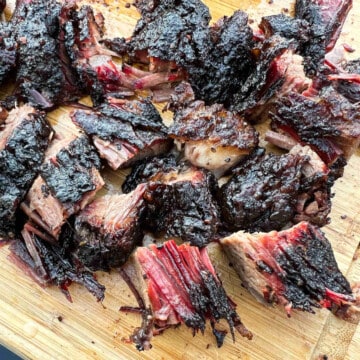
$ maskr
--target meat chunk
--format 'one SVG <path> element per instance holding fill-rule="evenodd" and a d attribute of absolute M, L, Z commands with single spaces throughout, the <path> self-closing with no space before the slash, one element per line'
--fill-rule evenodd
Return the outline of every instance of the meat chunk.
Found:
<path fill-rule="evenodd" d="M 358 104 L 352 104 L 331 88 L 327 88 L 323 93 L 316 97 L 312 98 L 296 93 L 291 93 L 277 100 L 270 116 L 272 129 L 278 131 L 287 133 L 302 144 L 308 144 L 316 151 L 326 164 L 331 165 L 342 156 L 347 159 L 352 155 L 357 148 L 360 142 L 360 122 Z"/>
<path fill-rule="evenodd" d="M 157 58 L 167 61 L 173 61 L 177 62 L 179 66 L 199 60 L 204 61 L 207 51 L 206 47 L 209 35 L 208 26 L 211 18 L 208 7 L 199 0 L 181 1 L 159 1 L 150 3 L 142 0 L 138 0 L 134 3 L 142 16 L 136 25 L 134 32 L 128 45 L 129 50 L 133 52 L 147 51 L 148 56 Z"/>
<path fill-rule="evenodd" d="M 141 241 L 143 234 L 141 226 L 143 219 L 145 208 L 145 204 L 143 197 L 147 185 L 140 185 L 134 191 L 128 194 L 116 194 L 99 197 L 82 210 L 77 216 L 75 222 L 75 255 L 80 262 L 88 268 L 92 270 L 108 270 L 112 267 L 119 267 L 125 263 L 133 250 Z"/>
<path fill-rule="evenodd" d="M 85 207 L 94 197 L 104 184 L 104 182 L 99 172 L 100 164 L 100 160 L 93 146 L 91 146 L 86 136 L 75 137 L 71 136 L 60 140 L 55 140 L 47 151 L 44 163 L 41 165 L 40 174 L 27 194 L 26 199 L 22 206 L 23 211 L 36 223 L 57 240 L 59 236 L 60 232 L 62 226 L 69 217 Z"/>
<path fill-rule="evenodd" d="M 147 207 L 146 218 L 143 225 L 149 230 L 167 237 L 179 237 L 186 241 L 190 241 L 193 245 L 202 246 L 206 245 L 211 239 L 215 238 L 220 223 L 218 207 L 213 196 L 217 188 L 215 178 L 210 172 L 183 164 L 178 165 L 175 158 L 170 157 L 157 158 L 138 164 L 133 168 L 131 173 L 125 181 L 123 187 L 126 191 L 130 191 L 140 183 L 147 183 L 147 188 L 144 197 Z"/>
<path fill-rule="evenodd" d="M 313 308 L 343 309 L 345 314 L 355 302 L 350 285 L 338 268 L 330 243 L 320 229 L 306 222 L 302 222 L 289 229 L 279 232 L 260 233 L 250 234 L 243 232 L 238 232 L 222 239 L 221 244 L 239 276 L 244 286 L 260 301 L 267 303 L 277 303 L 284 306 L 289 316 L 292 308 L 310 312 L 314 312 Z"/>
<path fill-rule="evenodd" d="M 57 285 L 65 295 L 69 301 L 73 301 L 68 290 L 69 285 L 73 282 L 83 285 L 96 297 L 98 301 L 102 301 L 104 298 L 105 287 L 97 282 L 93 274 L 74 263 L 66 249 L 63 245 L 45 243 L 39 236 L 40 232 L 29 223 L 26 223 L 21 233 L 22 238 L 18 240 L 14 240 L 10 246 L 10 260 L 43 287 L 51 285 Z"/>
<path fill-rule="evenodd" d="M 148 4 L 144 1 L 136 1 L 136 5 L 142 16 L 138 22 L 130 41 L 126 44 L 130 52 L 134 56 L 141 59 L 148 57 L 151 64 L 161 63 L 165 62 L 172 65 L 172 72 L 177 73 L 179 67 L 185 70 L 197 98 L 203 100 L 207 103 L 225 103 L 229 101 L 234 90 L 239 88 L 253 64 L 251 49 L 253 45 L 252 32 L 247 23 L 248 19 L 247 15 L 241 11 L 237 11 L 230 17 L 224 17 L 210 28 L 209 26 L 210 16 L 208 8 L 199 0 L 184 1 L 166 1 L 162 0 Z"/>
<path fill-rule="evenodd" d="M 33 0 L 31 1 L 18 1 L 11 22 L 12 35 L 17 44 L 17 73 L 16 78 L 18 86 L 18 91 L 19 96 L 35 106 L 43 108 L 49 108 L 57 104 L 76 100 L 80 95 L 75 77 L 68 63 L 68 57 L 64 47 L 61 41 L 59 18 L 61 7 L 60 3 L 54 0 L 49 1 L 43 0 Z"/>
<path fill-rule="evenodd" d="M 223 104 L 227 107 L 232 103 L 233 94 L 243 87 L 244 83 L 255 67 L 255 62 L 252 50 L 254 45 L 253 40 L 253 33 L 248 24 L 248 16 L 245 12 L 237 10 L 232 16 L 220 18 L 210 29 L 210 34 L 211 44 L 203 66 L 195 65 L 185 67 L 189 75 L 189 80 L 194 90 L 197 99 L 203 100 L 208 104 L 212 104 L 216 103 Z"/>
<path fill-rule="evenodd" d="M 249 154 L 258 144 L 258 135 L 256 131 L 252 126 L 247 124 L 244 119 L 240 116 L 224 109 L 223 105 L 215 104 L 207 107 L 203 101 L 197 100 L 186 104 L 182 107 L 176 106 L 174 117 L 174 121 L 169 130 L 169 134 L 184 151 L 185 159 L 189 160 L 193 165 L 210 170 L 218 177 L 222 176 L 227 170 L 237 164 L 243 156 Z M 190 90 L 184 90 L 189 94 Z M 184 87 L 184 83 L 179 86 Z M 188 83 L 187 87 L 191 87 Z"/>
<path fill-rule="evenodd" d="M 347 15 L 352 6 L 352 0 L 297 0 L 295 7 L 295 18 L 306 20 L 310 27 L 310 34 L 308 42 L 304 42 L 301 48 L 301 52 L 305 59 L 305 67 L 308 74 L 315 75 L 319 67 L 324 62 L 325 54 L 333 48 L 339 36 Z"/>
<path fill-rule="evenodd" d="M 113 92 L 123 95 L 133 95 L 133 89 L 132 80 L 122 71 L 122 67 L 113 61 L 112 56 L 120 57 L 118 55 L 100 43 L 104 30 L 104 20 L 101 14 L 94 14 L 93 9 L 89 6 L 81 6 L 79 9 L 75 2 L 63 6 L 60 16 L 60 25 L 64 34 L 64 46 L 71 61 L 71 65 L 78 77 L 78 86 L 86 93 L 90 94 L 94 103 L 97 105 L 101 104 L 106 93 Z"/>
<path fill-rule="evenodd" d="M 52 130 L 46 119 L 45 114 L 28 105 L 24 105 L 11 111 L 2 125 L 0 122 L 0 232 L 0 239 L 15 237 L 16 210 L 23 199 L 40 169 L 41 164 L 44 158 L 44 154 L 52 136 Z M 4 111 L 4 117 L 8 113 Z"/>
<path fill-rule="evenodd" d="M 151 348 L 150 339 L 155 332 L 159 333 L 170 327 L 183 323 L 193 330 L 194 335 L 199 329 L 203 333 L 206 324 L 206 320 L 210 320 L 214 335 L 217 339 L 217 344 L 220 348 L 226 332 L 221 331 L 216 329 L 216 323 L 223 319 L 227 321 L 231 334 L 234 340 L 234 327 L 243 336 L 251 339 L 252 335 L 244 326 L 235 310 L 234 305 L 228 297 L 212 265 L 205 248 L 200 250 L 196 247 L 185 244 L 178 246 L 171 240 L 158 247 L 152 244 L 149 248 L 139 247 L 121 272 L 124 278 L 130 285 L 138 300 L 140 310 L 143 316 L 143 323 L 141 328 L 137 328 L 130 338 L 135 344 L 138 350 L 146 350 Z M 131 311 L 131 307 L 122 307 L 123 311 Z"/>
<path fill-rule="evenodd" d="M 259 54 L 256 62 L 256 66 L 251 72 L 242 85 L 233 94 L 230 109 L 236 112 L 242 113 L 256 119 L 256 115 L 250 115 L 255 112 L 258 108 L 264 106 L 268 100 L 272 97 L 285 81 L 285 76 L 286 67 L 282 66 L 284 62 L 278 61 L 284 52 L 289 49 L 290 44 L 289 40 L 284 39 L 277 35 L 275 35 L 264 41 L 257 50 Z"/>
<path fill-rule="evenodd" d="M 319 157 L 308 147 L 295 146 L 289 154 L 282 155 L 266 154 L 263 149 L 259 149 L 236 167 L 233 171 L 233 177 L 221 187 L 218 198 L 224 222 L 230 230 L 266 231 L 275 230 L 280 230 L 305 219 L 320 226 L 328 223 L 328 217 L 331 207 L 330 196 L 331 180 L 328 176 L 329 170 Z"/>
<path fill-rule="evenodd" d="M 184 241 L 188 241 L 193 245 L 202 247 L 215 238 L 220 224 L 220 216 L 218 207 L 212 194 L 215 192 L 216 186 L 215 178 L 210 172 L 192 167 L 183 166 L 173 171 L 162 173 L 158 173 L 149 179 L 147 190 L 144 196 L 148 208 L 146 221 L 144 223 L 149 229 L 157 234 L 163 234 L 167 237 L 179 237 Z"/>
<path fill-rule="evenodd" d="M 160 116 L 156 109 L 149 100 L 119 100 L 113 99 L 112 103 L 103 105 L 96 110 L 76 110 L 71 114 L 72 120 L 86 132 L 91 137 L 101 157 L 105 158 L 111 168 L 115 170 L 130 166 L 136 161 L 140 160 L 146 157 L 156 156 L 169 150 L 171 146 L 171 141 L 167 136 L 167 128 L 163 124 Z"/>

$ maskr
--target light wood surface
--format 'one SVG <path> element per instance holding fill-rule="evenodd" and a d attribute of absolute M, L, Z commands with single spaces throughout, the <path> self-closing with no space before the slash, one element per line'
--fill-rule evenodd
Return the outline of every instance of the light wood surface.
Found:
<path fill-rule="evenodd" d="M 267 308 L 256 302 L 240 285 L 240 281 L 223 256 L 219 253 L 219 273 L 228 294 L 238 305 L 238 312 L 246 326 L 255 334 L 252 342 L 237 336 L 234 344 L 228 335 L 222 348 L 218 349 L 209 329 L 202 335 L 192 336 L 191 331 L 184 326 L 169 330 L 152 340 L 153 350 L 139 353 L 132 344 L 128 344 L 125 340 L 140 323 L 140 316 L 118 312 L 121 305 L 135 305 L 135 300 L 116 271 L 110 274 L 100 273 L 97 279 L 106 286 L 106 296 L 103 304 L 99 303 L 84 289 L 75 285 L 70 288 L 74 303 L 69 303 L 57 288 L 42 289 L 7 260 L 8 248 L 3 246 L 0 250 L 0 342 L 25 358 L 34 359 L 193 359 L 201 360 L 210 359 L 280 359 L 318 359 L 322 355 L 327 355 L 329 359 L 350 360 L 360 359 L 360 331 L 355 324 L 347 323 L 336 318 L 326 310 L 319 311 L 314 315 L 294 311 L 290 320 L 281 308 Z M 360 280 L 360 266 L 358 246 L 360 240 L 360 151 L 353 157 L 346 168 L 344 177 L 339 180 L 334 189 L 333 209 L 331 215 L 332 223 L 324 229 L 332 244 L 340 268 L 352 282 Z M 290 2 L 284 0 L 265 1 L 212 0 L 204 1 L 210 8 L 214 21 L 223 15 L 231 15 L 236 8 L 241 8 L 249 12 L 250 18 L 256 20 L 260 15 L 277 13 L 283 9 L 291 9 Z M 126 9 L 126 1 L 106 0 L 88 2 L 105 14 L 109 36 L 130 35 L 138 15 L 134 8 Z M 338 44 L 346 42 L 358 50 L 350 57 L 360 57 L 359 22 L 355 15 L 360 13 L 360 2 L 354 1 L 354 7 L 344 27 L 342 37 Z M 57 131 L 73 131 L 68 116 L 69 108 L 61 108 L 48 115 Z M 104 178 L 116 189 L 124 173 L 107 170 Z"/>

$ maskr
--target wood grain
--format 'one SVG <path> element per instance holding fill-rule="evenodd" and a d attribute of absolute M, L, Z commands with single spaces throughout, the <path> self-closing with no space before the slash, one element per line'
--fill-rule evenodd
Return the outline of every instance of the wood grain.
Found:
<path fill-rule="evenodd" d="M 24 358 L 35 359 L 192 359 L 239 359 L 264 360 L 317 359 L 322 355 L 327 355 L 330 359 L 339 360 L 346 359 L 351 360 L 359 358 L 360 346 L 360 331 L 357 326 L 338 320 L 324 309 L 314 315 L 295 311 L 289 320 L 282 309 L 259 305 L 240 285 L 240 281 L 222 254 L 218 254 L 218 269 L 226 291 L 238 305 L 238 311 L 246 325 L 255 335 L 253 340 L 249 341 L 237 336 L 235 344 L 228 336 L 221 350 L 217 348 L 209 329 L 204 335 L 198 334 L 194 338 L 189 330 L 183 327 L 166 331 L 163 335 L 154 338 L 152 351 L 140 353 L 124 340 L 141 323 L 137 315 L 118 313 L 120 305 L 135 305 L 134 299 L 117 272 L 99 274 L 99 281 L 107 286 L 106 296 L 102 305 L 82 288 L 75 285 L 70 288 L 74 302 L 70 304 L 56 288 L 42 289 L 7 260 L 8 249 L 4 246 L 0 251 L 0 341 Z M 331 215 L 332 223 L 324 229 L 333 246 L 339 266 L 352 282 L 360 279 L 360 265 L 357 248 L 360 241 L 360 156 L 359 151 L 350 161 L 343 178 L 338 181 L 334 189 L 333 209 Z M 223 15 L 230 15 L 238 7 L 249 12 L 251 19 L 257 20 L 259 16 L 291 10 L 290 2 L 283 0 L 274 0 L 271 6 L 268 1 L 206 0 L 214 20 Z M 125 8 L 126 1 L 106 0 L 102 1 L 86 1 L 105 14 L 108 36 L 129 36 L 138 16 L 134 8 Z M 356 36 L 359 32 L 359 21 L 354 15 L 360 13 L 360 3 L 356 1 L 344 28 L 339 43 L 345 42 L 356 48 L 360 48 L 360 41 Z M 49 117 L 55 129 L 60 132 L 75 131 L 68 117 L 69 108 L 64 107 L 52 112 Z M 112 190 L 118 189 L 125 172 L 106 170 L 104 176 Z M 350 56 L 360 57 L 357 51 Z M 165 118 L 169 121 L 170 115 L 165 113 Z"/>

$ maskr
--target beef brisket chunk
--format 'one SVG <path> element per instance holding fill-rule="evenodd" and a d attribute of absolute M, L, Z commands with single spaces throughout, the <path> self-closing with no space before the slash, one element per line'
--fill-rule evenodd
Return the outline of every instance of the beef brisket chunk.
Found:
<path fill-rule="evenodd" d="M 45 151 L 50 141 L 52 134 L 52 130 L 46 119 L 44 114 L 27 105 L 24 105 L 11 111 L 8 115 L 4 123 L 0 125 L 0 221 L 0 238 L 13 237 L 15 233 L 16 211 L 20 203 L 26 194 L 40 169 L 41 164 L 43 160 Z"/>
<path fill-rule="evenodd" d="M 251 117 L 251 115 L 258 107 L 262 107 L 272 97 L 285 81 L 285 76 L 286 67 L 280 66 L 283 64 L 277 61 L 285 51 L 289 49 L 290 44 L 289 40 L 284 39 L 277 35 L 275 35 L 270 38 L 265 40 L 258 49 L 259 55 L 256 62 L 256 66 L 251 72 L 242 85 L 235 92 L 234 90 L 230 109 L 236 112 L 242 113 Z"/>
<path fill-rule="evenodd" d="M 345 98 L 331 88 L 329 88 L 317 97 L 311 98 L 305 96 L 297 93 L 290 93 L 282 97 L 276 101 L 275 106 L 270 114 L 271 122 L 271 126 L 273 130 L 285 132 L 301 143 L 310 145 L 328 165 L 332 165 L 341 157 L 348 159 L 358 147 L 360 140 L 360 126 L 358 104 L 352 104 Z"/>
<path fill-rule="evenodd" d="M 92 137 L 93 142 L 99 152 L 101 157 L 105 158 L 111 168 L 116 169 L 130 166 L 132 163 L 145 157 L 156 156 L 170 149 L 171 141 L 167 136 L 167 128 L 163 125 L 161 117 L 150 101 L 146 100 L 125 100 L 113 99 L 111 104 L 104 104 L 96 110 L 77 110 L 73 112 L 71 116 L 73 121 L 85 131 L 88 135 Z"/>
<path fill-rule="evenodd" d="M 141 51 L 146 50 L 149 56 L 168 61 L 174 61 L 180 66 L 186 67 L 186 65 L 198 62 L 204 62 L 206 58 L 210 44 L 208 24 L 211 18 L 208 7 L 199 0 L 180 1 L 172 0 L 162 0 L 150 3 L 146 1 L 139 0 L 134 2 L 142 17 L 136 25 L 134 32 L 128 45 L 129 50 L 135 55 L 135 51 Z"/>
<path fill-rule="evenodd" d="M 61 150 L 42 165 L 41 170 L 41 176 L 45 181 L 52 194 L 61 202 L 76 202 L 80 201 L 84 194 L 95 189 L 95 187 L 92 181 L 91 168 L 100 169 L 100 161 L 93 148 L 85 136 L 81 136 L 72 141 L 67 148 Z"/>
<path fill-rule="evenodd" d="M 328 177 L 329 170 L 317 155 L 308 148 L 295 147 L 291 153 L 283 155 L 265 154 L 264 149 L 258 149 L 234 169 L 232 178 L 220 188 L 218 200 L 226 226 L 231 230 L 265 231 L 280 230 L 306 218 L 310 221 L 321 226 L 325 225 L 328 221 L 327 215 L 330 211 L 330 189 L 331 183 Z"/>
<path fill-rule="evenodd" d="M 219 103 L 229 106 L 232 101 L 233 94 L 243 87 L 248 76 L 254 68 L 255 64 L 252 49 L 254 45 L 253 40 L 253 33 L 251 29 L 248 25 L 248 18 L 247 14 L 241 11 L 237 11 L 230 17 L 226 17 L 222 18 L 210 28 L 211 47 L 205 59 L 204 65 L 201 67 L 197 65 L 184 67 L 188 73 L 190 82 L 194 90 L 197 99 L 203 100 L 208 104 Z"/>
<path fill-rule="evenodd" d="M 208 171 L 196 169 L 197 168 L 183 166 L 174 171 L 163 173 L 159 173 L 150 178 L 148 184 L 148 188 L 144 196 L 148 208 L 146 221 L 144 223 L 152 231 L 158 234 L 165 234 L 166 237 L 179 237 L 185 241 L 189 241 L 194 245 L 202 247 L 215 238 L 220 222 L 220 217 L 218 208 L 212 194 L 215 190 L 216 184 L 214 177 Z"/>
<path fill-rule="evenodd" d="M 325 54 L 333 48 L 339 36 L 347 15 L 352 6 L 352 0 L 323 0 L 319 1 L 311 0 L 297 0 L 295 7 L 295 18 L 306 20 L 310 27 L 310 33 L 309 40 L 303 43 L 300 50 L 305 59 L 305 68 L 308 74 L 315 75 L 319 67 L 324 62 Z"/>
<path fill-rule="evenodd" d="M 184 244 L 177 246 L 172 239 L 159 247 L 151 244 L 149 248 L 139 247 L 129 261 L 124 267 L 121 273 L 137 297 L 143 317 L 150 314 L 147 319 L 152 319 L 152 324 L 144 319 L 142 328 L 137 328 L 130 338 L 139 350 L 149 349 L 152 335 L 155 331 L 161 332 L 167 328 L 183 323 L 193 330 L 194 334 L 199 330 L 203 332 L 206 324 L 206 319 L 210 321 L 215 336 L 222 331 L 216 329 L 216 324 L 222 319 L 227 321 L 232 336 L 234 341 L 234 327 L 243 336 L 251 339 L 252 335 L 244 326 L 235 310 L 234 305 L 228 297 L 219 279 L 216 274 L 206 250 Z M 130 306 L 121 308 L 125 311 L 131 310 Z M 222 340 L 217 345 L 222 346 Z"/>
<path fill-rule="evenodd" d="M 82 285 L 101 302 L 104 298 L 105 287 L 97 282 L 94 274 L 74 263 L 70 255 L 66 252 L 66 248 L 58 244 L 56 245 L 45 242 L 39 236 L 39 231 L 28 222 L 22 231 L 22 239 L 13 241 L 10 247 L 10 259 L 17 265 L 27 274 L 31 276 L 39 285 L 44 286 L 54 285 L 58 286 L 65 295 L 69 301 L 72 301 L 68 288 L 71 283 L 74 282 Z"/>
<path fill-rule="evenodd" d="M 113 267 L 118 267 L 124 264 L 135 247 L 141 241 L 143 234 L 141 226 L 145 209 L 145 205 L 143 196 L 146 186 L 141 185 L 132 192 L 128 194 L 114 195 L 108 195 L 98 198 L 91 203 L 78 214 L 75 221 L 75 236 L 76 248 L 74 254 L 81 263 L 91 270 L 108 270 Z"/>
<path fill-rule="evenodd" d="M 61 103 L 72 101 L 78 98 L 79 94 L 74 76 L 66 63 L 67 55 L 64 48 L 61 43 L 62 40 L 59 31 L 59 17 L 61 10 L 61 5 L 56 1 L 33 0 L 31 1 L 19 1 L 11 21 L 13 35 L 17 43 L 17 80 L 18 92 L 21 98 L 34 105 L 43 108 L 48 108 Z"/>
<path fill-rule="evenodd" d="M 278 303 L 284 306 L 289 316 L 292 308 L 310 312 L 314 312 L 313 308 L 323 307 L 336 310 L 342 306 L 346 311 L 355 301 L 349 284 L 338 268 L 330 243 L 320 229 L 306 222 L 302 222 L 289 229 L 279 232 L 260 233 L 250 234 L 243 232 L 236 233 L 221 240 L 222 246 L 246 288 L 259 300 L 266 303 Z"/>
<path fill-rule="evenodd" d="M 131 82 L 122 71 L 121 67 L 112 60 L 112 56 L 116 54 L 100 43 L 104 29 L 104 20 L 101 14 L 95 15 L 93 9 L 89 6 L 81 6 L 79 9 L 75 2 L 63 7 L 60 17 L 60 25 L 63 32 L 64 42 L 64 46 L 71 61 L 71 65 L 78 77 L 78 85 L 82 91 L 91 95 L 93 102 L 97 105 L 101 104 L 106 93 L 111 92 L 116 92 L 125 95 L 133 95 Z"/>
<path fill-rule="evenodd" d="M 210 170 L 218 177 L 222 175 L 230 168 L 238 163 L 243 156 L 249 154 L 258 144 L 258 135 L 255 129 L 250 125 L 240 116 L 224 109 L 223 105 L 215 104 L 207 107 L 203 101 L 198 100 L 187 104 L 182 107 L 176 106 L 174 117 L 174 121 L 169 129 L 169 134 L 184 151 L 185 159 L 189 160 L 193 165 Z M 181 83 L 181 87 L 185 86 Z"/>
<path fill-rule="evenodd" d="M 27 196 L 25 201 L 22 205 L 22 209 L 30 218 L 51 235 L 55 238 L 58 238 L 62 226 L 70 216 L 86 206 L 94 197 L 96 193 L 105 184 L 99 172 L 100 164 L 100 158 L 86 136 L 79 137 L 70 137 L 55 141 L 47 151 L 46 158 L 40 169 L 40 176 L 36 179 Z"/>
<path fill-rule="evenodd" d="M 144 51 L 153 63 L 155 58 L 170 63 L 174 63 L 179 67 L 185 70 L 197 98 L 203 100 L 207 103 L 229 103 L 232 93 L 240 87 L 253 65 L 253 57 L 251 51 L 253 44 L 251 28 L 247 25 L 248 17 L 243 11 L 236 11 L 233 16 L 220 19 L 214 26 L 209 27 L 210 16 L 208 8 L 200 1 L 196 0 L 186 1 L 162 1 L 154 2 L 149 5 L 142 1 L 137 1 L 136 4 L 142 16 L 138 22 L 132 37 L 127 46 L 134 57 L 144 59 Z M 123 43 L 119 41 L 120 51 L 123 51 Z"/>

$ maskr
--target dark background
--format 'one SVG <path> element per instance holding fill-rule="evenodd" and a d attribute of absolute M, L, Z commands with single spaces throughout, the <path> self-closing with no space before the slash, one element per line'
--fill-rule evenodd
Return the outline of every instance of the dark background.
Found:
<path fill-rule="evenodd" d="M 0 344 L 0 359 L 3 360 L 19 360 L 22 359 L 7 349 L 3 347 Z"/>

